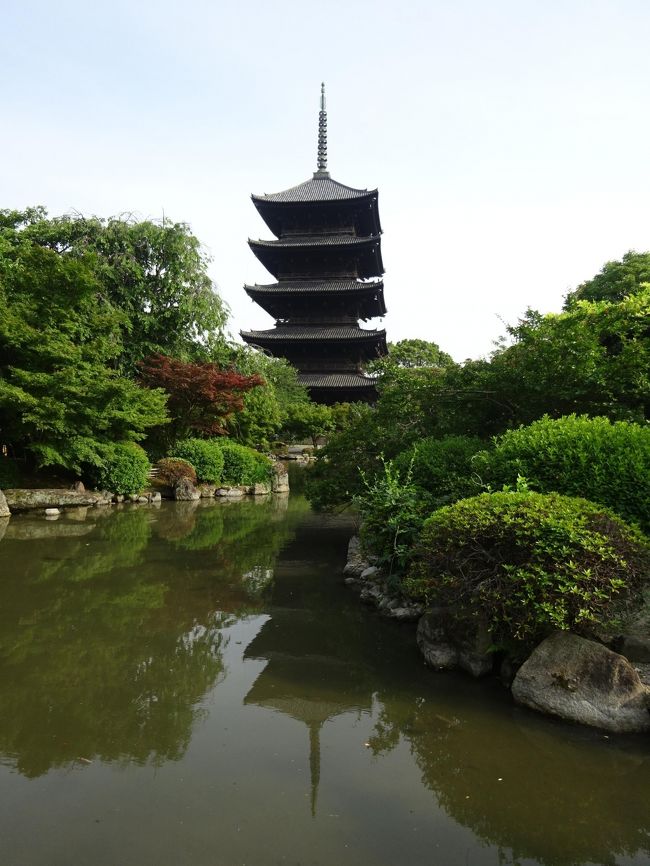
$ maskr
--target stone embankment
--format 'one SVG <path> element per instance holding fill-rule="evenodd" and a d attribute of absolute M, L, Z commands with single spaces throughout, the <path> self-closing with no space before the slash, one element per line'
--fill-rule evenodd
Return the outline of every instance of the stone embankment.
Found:
<path fill-rule="evenodd" d="M 267 483 L 226 487 L 204 484 L 196 486 L 185 478 L 173 488 L 161 488 L 157 490 L 148 490 L 138 494 L 116 494 L 106 491 L 86 491 L 82 482 L 76 482 L 71 489 L 9 489 L 0 492 L 0 519 L 7 518 L 12 514 L 33 511 L 44 512 L 46 517 L 57 517 L 61 509 L 87 507 L 109 506 L 114 503 L 153 504 L 160 503 L 163 497 L 181 501 L 197 500 L 201 498 L 224 497 L 231 499 L 237 499 L 248 495 L 255 496 L 263 496 L 289 493 L 289 482 L 286 467 L 279 463 L 274 463 L 272 479 Z"/>
<path fill-rule="evenodd" d="M 559 631 L 549 636 L 537 646 L 523 664 L 519 665 L 512 659 L 494 653 L 487 623 L 468 618 L 453 608 L 425 608 L 405 599 L 372 559 L 364 555 L 357 536 L 350 540 L 344 582 L 358 592 L 362 601 L 375 606 L 382 615 L 401 621 L 417 623 L 415 638 L 426 664 L 437 670 L 462 670 L 477 678 L 494 673 L 511 688 L 515 702 L 531 709 L 567 720 L 618 733 L 650 733 L 650 585 L 645 588 L 642 605 L 623 627 L 620 634 L 608 640 L 607 647 L 601 641 Z"/>

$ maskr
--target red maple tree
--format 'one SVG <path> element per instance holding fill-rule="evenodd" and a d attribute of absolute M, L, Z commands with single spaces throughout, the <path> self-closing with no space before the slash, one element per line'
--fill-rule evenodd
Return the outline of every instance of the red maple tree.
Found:
<path fill-rule="evenodd" d="M 242 410 L 245 393 L 253 388 L 266 383 L 259 375 L 243 375 L 231 370 L 224 370 L 212 363 L 191 363 L 156 353 L 139 364 L 142 382 L 150 388 L 163 388 L 169 395 L 168 408 L 171 418 L 171 431 L 174 438 L 183 438 L 195 431 L 204 435 L 222 435 L 226 434 L 225 423 L 231 415 Z"/>

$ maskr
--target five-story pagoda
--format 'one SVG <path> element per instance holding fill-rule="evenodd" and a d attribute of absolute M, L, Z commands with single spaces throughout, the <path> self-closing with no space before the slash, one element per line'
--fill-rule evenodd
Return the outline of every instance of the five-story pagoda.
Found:
<path fill-rule="evenodd" d="M 276 240 L 248 241 L 254 254 L 277 281 L 272 284 L 245 286 L 247 294 L 276 320 L 276 326 L 270 330 L 240 332 L 245 342 L 278 357 L 284 357 L 298 368 L 300 381 L 307 387 L 313 400 L 324 404 L 342 401 L 373 401 L 376 396 L 374 380 L 363 373 L 364 363 L 387 353 L 385 330 L 361 329 L 359 321 L 385 315 L 382 275 L 381 232 L 378 210 L 378 191 L 351 188 L 332 179 L 327 169 L 327 120 L 324 89 L 322 84 L 319 119 L 317 170 L 308 181 L 279 193 L 252 197 L 254 205 Z"/>

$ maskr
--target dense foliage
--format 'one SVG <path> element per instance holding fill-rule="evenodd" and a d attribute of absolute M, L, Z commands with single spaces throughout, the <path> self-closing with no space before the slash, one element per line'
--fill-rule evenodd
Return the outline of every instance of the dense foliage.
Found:
<path fill-rule="evenodd" d="M 244 393 L 264 383 L 259 376 L 245 376 L 230 370 L 222 370 L 216 364 L 207 362 L 199 363 L 186 362 L 162 355 L 153 355 L 139 365 L 142 381 L 151 388 L 164 390 L 168 396 L 168 407 L 172 420 L 166 431 L 167 441 L 173 442 L 197 432 L 207 436 L 225 434 L 228 419 L 243 408 Z"/>
<path fill-rule="evenodd" d="M 268 458 L 250 448 L 231 441 L 223 440 L 220 444 L 224 459 L 223 480 L 224 484 L 239 485 L 249 485 L 269 481 L 272 473 L 272 463 Z"/>
<path fill-rule="evenodd" d="M 635 594 L 650 564 L 648 540 L 611 512 L 587 500 L 559 495 L 528 492 L 502 492 L 469 498 L 436 511 L 424 524 L 404 588 L 411 595 L 432 604 L 454 605 L 470 615 L 486 619 L 496 643 L 506 643 L 512 638 L 526 642 L 538 639 L 556 628 L 587 632 L 610 623 L 624 602 Z"/>
<path fill-rule="evenodd" d="M 135 443 L 113 443 L 101 445 L 99 449 L 101 460 L 101 465 L 92 465 L 87 468 L 87 475 L 94 483 L 97 488 L 120 494 L 132 494 L 139 493 L 147 485 L 151 466 L 144 450 Z"/>
<path fill-rule="evenodd" d="M 637 293 L 644 284 L 650 284 L 650 252 L 638 253 L 634 251 L 629 251 L 623 256 L 621 261 L 613 261 L 607 262 L 596 276 L 580 285 L 572 292 L 568 294 L 565 304 L 565 309 L 571 309 L 579 300 L 596 301 L 606 301 L 619 302 L 629 295 Z"/>
<path fill-rule="evenodd" d="M 205 482 L 217 485 L 221 480 L 224 467 L 224 453 L 217 440 L 204 440 L 195 438 L 180 441 L 174 445 L 174 457 L 184 460 L 191 464 L 196 472 L 196 477 L 199 482 Z"/>
<path fill-rule="evenodd" d="M 650 527 L 650 427 L 624 422 L 611 423 L 608 419 L 571 416 L 555 420 L 545 417 L 528 426 L 509 431 L 496 439 L 494 449 L 479 455 L 474 462 L 474 470 L 485 483 L 497 489 L 504 485 L 515 485 L 519 475 L 525 477 L 529 486 L 540 492 L 557 492 L 573 496 L 581 496 L 608 507 L 627 520 L 639 523 L 647 531 Z"/>
<path fill-rule="evenodd" d="M 122 348 L 123 314 L 103 299 L 98 261 L 92 256 L 68 257 L 25 240 L 20 232 L 0 231 L 0 442 L 26 454 L 38 464 L 59 466 L 79 472 L 83 465 L 103 466 L 100 446 L 109 442 L 141 440 L 150 427 L 166 423 L 165 396 L 160 390 L 146 390 L 114 369 Z"/>
<path fill-rule="evenodd" d="M 409 469 L 403 477 L 392 463 L 384 463 L 382 472 L 371 480 L 364 478 L 364 491 L 353 498 L 362 519 L 361 542 L 365 551 L 376 556 L 378 565 L 385 567 L 390 576 L 400 576 L 410 555 L 412 545 L 423 521 L 426 511 L 418 491 L 412 483 Z"/>
<path fill-rule="evenodd" d="M 419 489 L 419 499 L 424 500 L 429 510 L 448 504 L 464 497 L 477 493 L 480 482 L 474 466 L 474 456 L 486 448 L 486 443 L 477 437 L 461 436 L 446 436 L 439 439 L 430 437 L 419 442 L 398 456 L 395 461 L 396 468 L 404 475 L 408 471 L 412 484 Z"/>
<path fill-rule="evenodd" d="M 382 469 L 381 458 L 392 460 L 424 440 L 464 435 L 486 441 L 514 427 L 530 424 L 547 414 L 551 419 L 574 414 L 606 417 L 613 421 L 645 423 L 650 415 L 650 286 L 639 282 L 634 290 L 612 300 L 575 300 L 564 313 L 543 315 L 531 310 L 515 325 L 508 327 L 506 336 L 489 359 L 452 363 L 441 352 L 438 365 L 413 365 L 391 362 L 389 357 L 378 364 L 378 402 L 373 410 L 354 412 L 345 428 L 331 436 L 309 481 L 308 494 L 316 507 L 328 508 L 344 506 L 363 491 L 360 469 L 368 480 Z"/>
<path fill-rule="evenodd" d="M 223 340 L 222 331 L 226 322 L 227 310 L 213 287 L 207 272 L 209 259 L 186 224 L 169 221 L 138 221 L 130 216 L 103 219 L 75 214 L 49 218 L 44 208 L 34 208 L 24 211 L 0 211 L 0 233 L 33 247 L 50 251 L 66 261 L 84 260 L 91 256 L 97 263 L 103 301 L 123 314 L 120 321 L 121 342 L 117 361 L 121 368 L 134 373 L 138 362 L 152 354 L 164 354 L 184 359 L 208 358 L 211 348 Z"/>
<path fill-rule="evenodd" d="M 197 484 L 197 474 L 193 465 L 187 461 L 179 458 L 162 458 L 156 462 L 155 467 L 157 471 L 157 482 L 161 485 L 167 487 L 173 487 L 181 481 L 186 479 L 193 484 Z"/>

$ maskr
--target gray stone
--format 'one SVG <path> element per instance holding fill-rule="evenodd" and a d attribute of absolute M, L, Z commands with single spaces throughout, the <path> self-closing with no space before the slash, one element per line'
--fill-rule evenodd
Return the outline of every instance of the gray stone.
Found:
<path fill-rule="evenodd" d="M 10 517 L 11 513 L 6 498 L 3 492 L 0 489 L 0 518 Z"/>
<path fill-rule="evenodd" d="M 138 503 L 139 499 L 139 495 L 135 493 L 128 494 L 128 496 L 130 502 L 134 503 Z"/>
<path fill-rule="evenodd" d="M 379 568 L 376 566 L 369 566 L 362 571 L 359 575 L 362 580 L 374 580 L 379 574 Z"/>
<path fill-rule="evenodd" d="M 275 462 L 273 465 L 273 471 L 271 487 L 273 493 L 285 493 L 289 492 L 289 476 L 286 468 L 281 462 Z"/>
<path fill-rule="evenodd" d="M 477 619 L 459 616 L 455 610 L 443 607 L 430 609 L 419 619 L 416 640 L 427 664 L 435 669 L 462 669 L 477 678 L 492 672 L 493 657 L 490 651 L 491 637 L 485 624 Z"/>
<path fill-rule="evenodd" d="M 421 610 L 399 605 L 390 610 L 389 613 L 390 618 L 394 619 L 401 622 L 415 622 L 421 617 Z"/>
<path fill-rule="evenodd" d="M 635 664 L 633 665 L 638 674 L 641 681 L 643 685 L 650 687 L 650 663 L 646 664 Z"/>
<path fill-rule="evenodd" d="M 369 567 L 369 563 L 364 556 L 362 552 L 359 537 L 355 535 L 351 537 L 348 547 L 348 552 L 347 561 L 343 571 L 344 574 L 358 577 Z"/>
<path fill-rule="evenodd" d="M 0 541 L 2 540 L 5 534 L 9 524 L 9 517 L 0 517 Z"/>
<path fill-rule="evenodd" d="M 567 632 L 557 632 L 542 642 L 518 671 L 512 686 L 512 692 L 516 702 L 530 708 L 568 720 L 615 732 L 650 732 L 650 689 L 640 681 L 639 674 L 624 657 L 597 643 Z"/>
<path fill-rule="evenodd" d="M 148 495 L 141 495 L 137 497 L 137 502 L 142 504 L 151 502 L 150 501 L 150 499 Z"/>
<path fill-rule="evenodd" d="M 77 492 L 82 493 L 86 492 L 85 491 L 85 487 L 82 481 L 81 480 L 77 480 L 71 485 L 70 489 Z"/>
<path fill-rule="evenodd" d="M 271 494 L 271 485 L 267 483 L 260 483 L 258 482 L 250 487 L 250 494 L 255 496 L 266 495 Z"/>
<path fill-rule="evenodd" d="M 61 511 L 57 508 L 46 508 L 45 511 L 45 515 L 50 517 L 52 516 L 56 516 L 60 515 Z"/>
<path fill-rule="evenodd" d="M 174 487 L 174 498 L 179 501 L 195 501 L 200 499 L 200 493 L 189 479 L 181 477 Z"/>
<path fill-rule="evenodd" d="M 378 604 L 379 601 L 382 595 L 382 590 L 377 584 L 370 584 L 362 589 L 360 596 L 361 601 L 368 604 Z"/>
<path fill-rule="evenodd" d="M 112 496 L 109 492 L 82 492 L 60 489 L 11 489 L 4 492 L 11 512 L 50 508 L 62 508 L 72 506 L 102 506 L 110 504 Z"/>
<path fill-rule="evenodd" d="M 154 503 L 159 503 L 163 500 L 162 499 L 161 493 L 156 491 L 151 493 L 151 502 Z"/>
<path fill-rule="evenodd" d="M 216 490 L 216 485 L 204 483 L 197 486 L 201 498 L 214 498 Z"/>
<path fill-rule="evenodd" d="M 646 585 L 642 593 L 642 601 L 639 608 L 624 626 L 623 633 L 616 642 L 615 649 L 632 662 L 650 663 L 650 585 Z"/>
<path fill-rule="evenodd" d="M 125 498 L 126 497 L 122 494 L 114 494 L 112 498 L 115 503 L 120 503 L 124 502 Z"/>
<path fill-rule="evenodd" d="M 229 498 L 238 498 L 243 497 L 245 491 L 240 488 L 242 487 L 232 487 L 228 489 L 226 495 Z"/>

